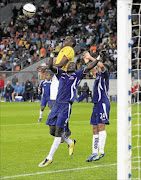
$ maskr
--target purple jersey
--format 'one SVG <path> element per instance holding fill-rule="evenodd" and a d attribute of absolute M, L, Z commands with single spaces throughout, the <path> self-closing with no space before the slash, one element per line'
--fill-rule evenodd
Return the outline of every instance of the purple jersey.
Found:
<path fill-rule="evenodd" d="M 108 100 L 108 96 L 109 84 L 109 74 L 107 70 L 106 70 L 99 75 L 98 76 L 95 81 L 94 83 L 93 92 L 92 103 L 96 103 L 103 102 Z"/>
<path fill-rule="evenodd" d="M 69 102 L 73 103 L 76 97 L 76 94 L 77 88 L 83 76 L 84 69 L 79 71 L 77 71 L 73 73 L 70 75 L 66 74 L 68 73 L 64 71 L 63 70 L 58 68 L 58 72 L 57 72 L 56 76 L 59 80 L 58 94 L 56 100 L 56 102 L 61 103 L 65 103 Z"/>
<path fill-rule="evenodd" d="M 50 100 L 50 89 L 51 81 L 44 80 L 40 83 L 39 88 L 40 89 L 42 89 L 42 98 L 46 98 L 46 99 Z"/>

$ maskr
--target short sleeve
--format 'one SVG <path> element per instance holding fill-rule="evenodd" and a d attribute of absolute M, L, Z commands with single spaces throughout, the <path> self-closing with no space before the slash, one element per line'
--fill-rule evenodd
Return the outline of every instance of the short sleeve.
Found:
<path fill-rule="evenodd" d="M 82 79 L 84 74 L 84 70 L 86 69 L 81 69 L 83 70 L 76 71 L 76 76 L 77 74 L 78 79 Z"/>

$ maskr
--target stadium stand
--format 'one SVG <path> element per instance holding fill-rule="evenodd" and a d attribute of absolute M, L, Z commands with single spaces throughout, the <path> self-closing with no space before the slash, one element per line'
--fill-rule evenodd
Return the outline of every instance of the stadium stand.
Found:
<path fill-rule="evenodd" d="M 107 1 L 99 0 L 101 1 L 93 0 L 87 1 L 82 0 L 78 1 L 63 0 L 57 1 L 53 0 L 52 2 L 51 0 L 45 5 L 41 5 L 38 9 L 35 17 L 29 19 L 23 15 L 22 10 L 22 6 L 18 10 L 15 6 L 13 9 L 13 16 L 9 24 L 2 23 L 0 29 L 0 42 L 0 52 L 1 56 L 0 61 L 0 69 L 3 70 L 10 71 L 14 70 L 16 66 L 21 66 L 19 70 L 32 64 L 48 56 L 50 48 L 51 47 L 55 48 L 57 53 L 61 47 L 61 43 L 66 36 L 75 36 L 77 41 L 77 45 L 75 49 L 76 53 L 76 61 L 80 70 L 84 65 L 83 59 L 80 59 L 80 54 L 85 50 L 89 50 L 95 57 L 100 50 L 107 50 L 102 60 L 110 64 L 111 79 L 116 77 L 117 60 L 116 39 L 117 32 L 116 27 L 116 2 L 111 1 Z"/>

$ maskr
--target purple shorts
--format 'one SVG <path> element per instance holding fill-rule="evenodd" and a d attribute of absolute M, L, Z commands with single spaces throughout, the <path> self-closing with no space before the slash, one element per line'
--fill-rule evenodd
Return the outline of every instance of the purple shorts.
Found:
<path fill-rule="evenodd" d="M 45 106 L 45 108 L 47 103 L 48 105 L 48 107 L 52 105 L 52 101 L 50 99 L 46 98 L 41 98 L 41 102 L 40 106 Z"/>
<path fill-rule="evenodd" d="M 55 125 L 57 127 L 65 128 L 66 125 L 69 119 L 71 112 L 71 104 L 69 103 L 55 103 L 53 106 L 49 115 L 46 122 L 46 125 Z"/>
<path fill-rule="evenodd" d="M 99 103 L 94 104 L 93 108 L 93 112 L 92 112 L 90 124 L 92 125 L 96 125 L 100 123 L 107 124 L 109 124 L 109 119 L 110 105 L 109 101 L 105 102 Z"/>

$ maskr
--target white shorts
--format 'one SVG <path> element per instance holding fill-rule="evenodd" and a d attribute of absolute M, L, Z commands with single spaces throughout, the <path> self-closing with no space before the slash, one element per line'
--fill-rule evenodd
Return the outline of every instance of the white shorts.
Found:
<path fill-rule="evenodd" d="M 50 88 L 50 99 L 52 100 L 56 100 L 56 99 L 58 92 L 59 81 L 56 76 L 55 74 L 52 79 L 52 82 Z"/>

